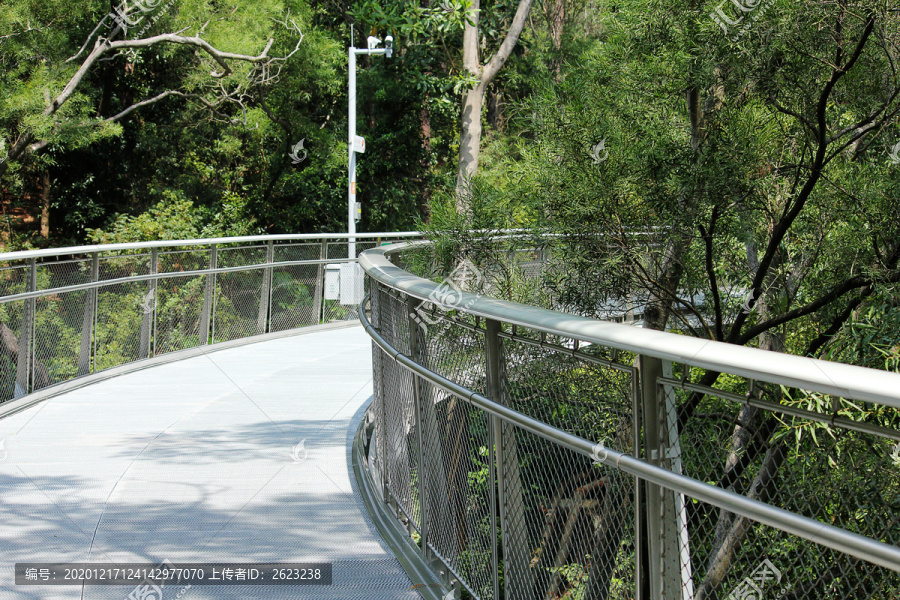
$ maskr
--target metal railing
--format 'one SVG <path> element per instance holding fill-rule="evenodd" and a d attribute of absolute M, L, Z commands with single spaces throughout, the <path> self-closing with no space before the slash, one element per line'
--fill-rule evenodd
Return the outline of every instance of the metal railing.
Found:
<path fill-rule="evenodd" d="M 73 247 L 0 254 L 0 403 L 70 380 L 172 352 L 334 321 L 357 319 L 356 304 L 343 304 L 325 289 L 327 265 L 348 263 L 348 234 L 296 234 L 132 243 Z M 355 234 L 359 251 L 389 240 L 400 240 L 419 236 L 414 232 Z"/>
<path fill-rule="evenodd" d="M 373 340 L 374 401 L 368 412 L 373 428 L 365 458 L 382 506 L 402 521 L 422 558 L 471 598 L 697 600 L 900 598 L 900 375 L 594 320 L 472 294 L 410 274 L 388 260 L 407 244 L 363 252 L 360 261 L 369 278 L 368 312 L 359 315 Z"/>

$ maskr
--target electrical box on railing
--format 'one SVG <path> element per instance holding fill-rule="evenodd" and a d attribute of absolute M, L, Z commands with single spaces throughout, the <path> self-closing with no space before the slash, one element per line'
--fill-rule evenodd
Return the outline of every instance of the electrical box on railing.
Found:
<path fill-rule="evenodd" d="M 338 300 L 340 296 L 340 264 L 327 264 L 325 268 L 324 293 L 324 298 L 327 300 Z"/>
<path fill-rule="evenodd" d="M 346 306 L 353 305 L 357 305 L 362 301 L 364 294 L 363 271 L 361 267 L 356 263 L 344 263 L 340 265 L 340 304 Z"/>

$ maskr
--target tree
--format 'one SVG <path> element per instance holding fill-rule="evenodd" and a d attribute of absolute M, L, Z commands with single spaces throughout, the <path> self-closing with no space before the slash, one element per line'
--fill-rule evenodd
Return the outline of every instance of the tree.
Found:
<path fill-rule="evenodd" d="M 508 196 L 531 201 L 531 221 L 538 231 L 563 235 L 554 241 L 555 262 L 544 273 L 557 303 L 599 317 L 606 301 L 636 301 L 645 326 L 732 343 L 820 358 L 870 306 L 889 305 L 900 276 L 900 227 L 894 206 L 900 173 L 888 154 L 900 137 L 900 80 L 896 68 L 900 34 L 898 14 L 885 3 L 808 1 L 796 6 L 761 4 L 752 16 L 729 15 L 729 22 L 712 18 L 699 2 L 609 3 L 599 38 L 585 45 L 559 82 L 549 79 L 522 112 L 531 115 L 515 149 L 524 158 L 504 164 L 521 182 Z M 724 416 L 729 451 L 715 471 L 719 486 L 765 501 L 785 502 L 774 483 L 803 458 L 791 445 L 793 433 L 769 414 L 747 407 Z M 722 510 L 710 531 L 697 598 L 714 598 L 739 554 L 747 549 L 751 522 Z M 711 432 L 709 400 L 702 394 L 684 394 L 678 406 L 678 426 Z M 770 401 L 797 404 L 815 399 L 774 389 L 739 390 L 764 394 Z M 869 423 L 897 417 L 847 406 L 851 418 Z M 702 386 L 723 385 L 719 373 L 694 371 L 691 379 Z M 827 573 L 825 587 L 841 575 L 838 568 Z M 842 515 L 852 509 L 838 502 Z M 827 484 L 844 485 L 838 476 Z"/>
<path fill-rule="evenodd" d="M 33 4 L 23 0 L 5 8 L 0 15 L 8 34 L 3 36 L 0 60 L 7 67 L 3 76 L 4 100 L 0 118 L 8 150 L 0 156 L 0 175 L 16 196 L 28 190 L 22 184 L 37 177 L 41 197 L 42 233 L 49 235 L 50 178 L 47 170 L 56 163 L 58 153 L 80 148 L 120 135 L 124 119 L 165 100 L 188 99 L 214 116 L 232 123 L 249 105 L 262 102 L 262 93 L 275 84 L 286 61 L 298 51 L 304 35 L 282 2 L 265 2 L 249 12 L 245 3 L 234 1 L 230 7 L 213 8 L 202 2 L 149 2 L 123 5 L 99 19 L 91 2 Z M 125 97 L 112 97 L 114 65 L 124 67 L 127 76 L 149 52 L 181 61 L 182 70 L 167 82 L 156 81 L 156 90 L 138 85 L 125 88 Z M 272 19 L 268 22 L 258 19 L 262 14 Z M 183 35 L 190 28 L 195 33 Z"/>
<path fill-rule="evenodd" d="M 532 0 L 520 0 L 514 16 L 503 40 L 498 49 L 488 62 L 482 65 L 480 57 L 480 49 L 481 39 L 479 27 L 480 11 L 480 0 L 472 0 L 470 17 L 465 26 L 463 40 L 463 60 L 464 68 L 475 81 L 474 86 L 467 91 L 462 107 L 462 122 L 460 140 L 460 154 L 456 185 L 458 203 L 464 205 L 466 187 L 478 167 L 482 130 L 481 118 L 486 90 L 509 58 L 519 38 L 531 8 Z"/>

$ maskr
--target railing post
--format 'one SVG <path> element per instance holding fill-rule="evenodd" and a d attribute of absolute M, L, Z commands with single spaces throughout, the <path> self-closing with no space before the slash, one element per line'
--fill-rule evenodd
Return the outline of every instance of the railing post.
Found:
<path fill-rule="evenodd" d="M 14 399 L 29 394 L 32 366 L 32 357 L 34 342 L 34 323 L 36 304 L 35 298 L 24 299 L 22 315 L 22 323 L 18 342 L 16 378 L 14 394 Z M 36 261 L 33 257 L 28 262 L 26 277 L 26 292 L 32 292 L 36 290 Z"/>
<path fill-rule="evenodd" d="M 96 311 L 98 296 L 98 292 L 97 288 L 91 288 L 85 291 L 85 305 L 83 318 L 78 368 L 78 375 L 88 375 L 91 371 L 91 367 L 92 345 L 94 328 L 96 317 Z M 91 262 L 90 281 L 95 284 L 99 279 L 99 255 L 96 251 L 91 254 Z"/>
<path fill-rule="evenodd" d="M 157 283 L 156 279 L 152 279 L 148 281 L 147 292 L 141 305 L 142 311 L 142 317 L 140 335 L 139 358 L 147 358 L 151 356 L 152 352 L 152 344 L 153 332 L 155 321 L 155 314 Z M 151 251 L 149 273 L 154 276 L 158 270 L 158 248 L 153 248 Z"/>
<path fill-rule="evenodd" d="M 199 329 L 199 341 L 200 345 L 208 345 L 211 333 L 211 329 L 214 328 L 214 320 L 212 316 L 212 309 L 216 284 L 216 273 L 209 273 L 206 277 L 206 282 L 203 305 L 201 311 Z M 210 245 L 209 269 L 213 270 L 217 268 L 217 244 Z"/>
<path fill-rule="evenodd" d="M 272 268 L 268 267 L 264 269 L 257 323 L 257 334 L 268 332 L 268 317 L 271 299 Z M 272 264 L 274 260 L 274 242 L 268 241 L 266 249 L 266 264 Z"/>
<path fill-rule="evenodd" d="M 317 266 L 317 273 L 315 285 L 315 290 L 313 302 L 313 324 L 318 324 L 322 323 L 324 318 L 323 311 L 323 307 L 325 264 L 324 262 L 327 257 L 327 239 L 323 238 L 320 243 L 319 252 L 319 263 Z"/>
<path fill-rule="evenodd" d="M 413 382 L 413 394 L 414 416 L 417 432 L 418 469 L 417 473 L 418 493 L 420 504 L 420 518 L 419 527 L 421 535 L 421 548 L 427 561 L 428 555 L 429 523 L 429 509 L 427 478 L 425 463 L 425 442 L 424 437 L 426 429 L 423 413 L 423 392 L 422 388 L 425 384 L 415 373 L 410 372 Z M 419 335 L 419 322 L 415 317 L 415 310 L 420 302 L 416 299 L 408 295 L 407 300 L 408 320 L 411 358 L 419 364 L 423 364 L 424 344 Z"/>
<path fill-rule="evenodd" d="M 683 583 L 682 579 L 685 566 L 681 565 L 681 515 L 678 510 L 677 500 L 674 494 L 655 484 L 645 483 L 644 488 L 646 495 L 643 503 L 648 559 L 646 563 L 649 572 L 645 574 L 651 599 L 681 600 Z M 669 439 L 670 433 L 668 409 L 674 411 L 674 398 L 670 406 L 664 390 L 658 380 L 665 374 L 663 360 L 641 354 L 639 358 L 641 405 L 644 459 L 655 466 L 667 468 L 673 441 Z"/>
<path fill-rule="evenodd" d="M 499 506 L 499 517 L 504 553 L 504 597 L 508 600 L 530 600 L 532 593 L 530 550 L 524 518 L 524 496 L 514 426 L 503 422 L 498 416 L 491 416 L 491 428 L 496 456 L 497 499 Z M 485 334 L 487 391 L 490 399 L 509 407 L 506 386 L 506 372 L 500 336 L 501 322 L 487 319 Z M 493 577 L 495 590 L 499 600 L 499 577 L 495 561 Z M 497 518 L 492 512 L 492 521 Z"/>

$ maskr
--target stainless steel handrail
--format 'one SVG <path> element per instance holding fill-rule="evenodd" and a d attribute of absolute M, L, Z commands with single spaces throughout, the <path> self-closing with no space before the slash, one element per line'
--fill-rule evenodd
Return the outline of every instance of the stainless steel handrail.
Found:
<path fill-rule="evenodd" d="M 334 239 L 347 239 L 351 238 L 371 240 L 383 237 L 396 238 L 421 237 L 421 232 L 408 231 L 406 232 L 393 232 L 357 233 L 352 236 L 346 233 L 283 234 L 257 235 L 253 236 L 154 241 L 142 242 L 90 245 L 0 253 L 0 262 L 13 261 L 54 256 L 67 256 L 75 254 L 88 254 L 96 252 L 106 252 L 188 246 L 239 243 Z"/>
<path fill-rule="evenodd" d="M 465 292 L 453 292 L 460 300 L 448 310 L 464 306 L 466 313 L 543 332 L 710 370 L 733 373 L 747 378 L 822 393 L 853 398 L 900 408 L 900 374 L 851 365 L 780 353 L 630 326 L 624 324 L 601 321 Z M 360 264 L 369 276 L 383 284 L 420 299 L 440 303 L 439 284 L 406 272 L 389 261 L 387 256 L 407 249 L 409 244 L 395 244 L 369 250 L 360 255 Z"/>
<path fill-rule="evenodd" d="M 326 297 L 326 265 L 353 262 L 343 251 L 340 257 L 328 258 L 337 244 L 345 248 L 351 239 L 370 244 L 377 239 L 406 239 L 421 236 L 418 232 L 281 234 L 92 245 L 0 253 L 0 271 L 7 294 L 0 296 L 0 306 L 3 310 L 3 352 L 8 358 L 0 372 L 0 403 L 40 391 L 43 396 L 62 383 L 95 375 L 110 368 L 120 369 L 163 354 L 235 339 L 249 339 L 264 335 L 280 335 L 286 330 L 335 320 L 355 319 L 356 306 L 346 309 L 334 306 Z M 241 255 L 241 264 L 221 264 L 224 252 L 252 250 L 260 255 Z M 288 307 L 278 292 L 286 288 L 309 297 Z M 297 255 L 278 256 L 280 248 L 289 252 L 300 246 L 311 248 L 308 259 L 296 261 Z M 119 273 L 117 262 L 105 271 L 107 260 L 124 261 L 128 268 Z M 180 265 L 182 253 L 190 256 L 190 264 Z M 161 287 L 166 279 L 176 283 Z"/>
<path fill-rule="evenodd" d="M 570 512 L 559 550 L 548 550 L 557 561 L 540 563 L 551 530 L 563 482 L 585 476 L 585 457 L 612 470 L 600 471 L 632 476 L 633 512 L 630 567 L 608 558 L 602 569 L 634 569 L 631 594 L 642 600 L 694 598 L 694 583 L 722 596 L 723 575 L 739 579 L 750 572 L 731 572 L 727 555 L 705 556 L 704 537 L 695 556 L 690 536 L 695 526 L 702 536 L 713 532 L 714 516 L 703 527 L 689 520 L 706 513 L 703 504 L 761 525 L 822 547 L 803 567 L 831 558 L 824 547 L 839 551 L 851 565 L 858 559 L 900 573 L 900 546 L 891 506 L 882 499 L 871 507 L 873 523 L 842 524 L 822 508 L 795 497 L 798 473 L 769 496 L 726 480 L 715 457 L 723 448 L 701 445 L 725 442 L 742 404 L 775 416 L 797 419 L 790 427 L 814 424 L 861 433 L 877 468 L 892 469 L 881 450 L 885 441 L 900 439 L 900 431 L 884 423 L 858 423 L 839 412 L 859 400 L 900 409 L 900 374 L 740 346 L 591 319 L 466 292 L 447 282 L 437 283 L 409 273 L 391 262 L 389 256 L 418 246 L 421 242 L 391 245 L 363 252 L 359 262 L 371 280 L 372 322 L 360 306 L 360 319 L 375 343 L 375 402 L 371 415 L 378 446 L 370 458 L 380 474 L 385 510 L 404 516 L 408 529 L 418 532 L 423 560 L 437 559 L 476 597 L 517 597 L 556 597 L 558 574 L 539 592 L 531 589 L 538 571 L 555 572 L 567 555 L 576 517 Z M 468 580 L 464 570 L 472 553 L 482 552 L 501 561 L 497 546 L 490 550 L 445 536 L 444 531 L 480 527 L 490 518 L 490 540 L 502 540 L 503 583 L 497 573 L 478 572 Z M 686 393 L 709 397 L 723 431 L 684 429 L 677 419 Z M 833 396 L 825 408 L 804 408 L 757 396 L 759 383 Z M 604 367 L 627 373 L 618 391 L 597 381 L 583 388 L 554 379 L 572 374 L 587 376 L 578 361 Z M 690 382 L 690 367 L 737 376 L 722 389 Z M 486 484 L 491 497 L 480 501 L 487 508 L 442 506 L 454 493 L 483 494 Z M 549 518 L 542 539 L 531 539 L 522 519 L 527 509 L 539 520 L 538 508 Z M 473 459 L 486 478 L 466 489 L 465 474 L 447 469 Z M 603 426 L 567 423 L 579 413 L 589 419 L 619 419 L 618 433 L 602 434 Z M 545 455 L 554 457 L 553 473 L 544 479 L 534 461 Z M 620 452 L 582 436 L 616 435 Z M 716 558 L 701 579 L 695 582 L 691 564 Z M 778 437 L 766 451 L 763 464 L 771 465 L 769 453 L 786 451 Z M 882 471 L 876 481 L 892 494 L 891 471 Z M 599 356 L 578 350 L 582 343 L 610 351 Z M 897 576 L 886 571 L 875 585 L 895 585 Z M 453 396 L 464 401 L 467 408 L 450 416 Z M 682 365 L 682 381 L 672 375 L 672 364 Z M 628 365 L 616 359 L 616 350 L 629 353 Z M 854 512 L 853 499 L 837 508 Z M 531 435 L 544 439 L 546 445 L 534 446 Z M 694 435 L 703 442 L 686 450 Z M 746 386 L 746 397 L 729 388 Z M 578 491 L 566 507 L 580 503 Z M 523 347 L 542 349 L 532 356 Z M 618 399 L 606 406 L 606 395 Z"/>
<path fill-rule="evenodd" d="M 640 478 L 727 510 L 878 565 L 900 572 L 900 548 L 877 541 L 782 509 L 644 462 L 629 455 L 604 447 L 599 462 Z M 500 404 L 478 393 L 456 383 L 420 365 L 389 344 L 377 331 L 365 316 L 364 307 L 369 297 L 360 305 L 360 321 L 375 343 L 393 360 L 435 385 L 465 400 L 484 411 L 533 434 L 593 459 L 596 450 L 596 443 L 564 431 Z"/>

